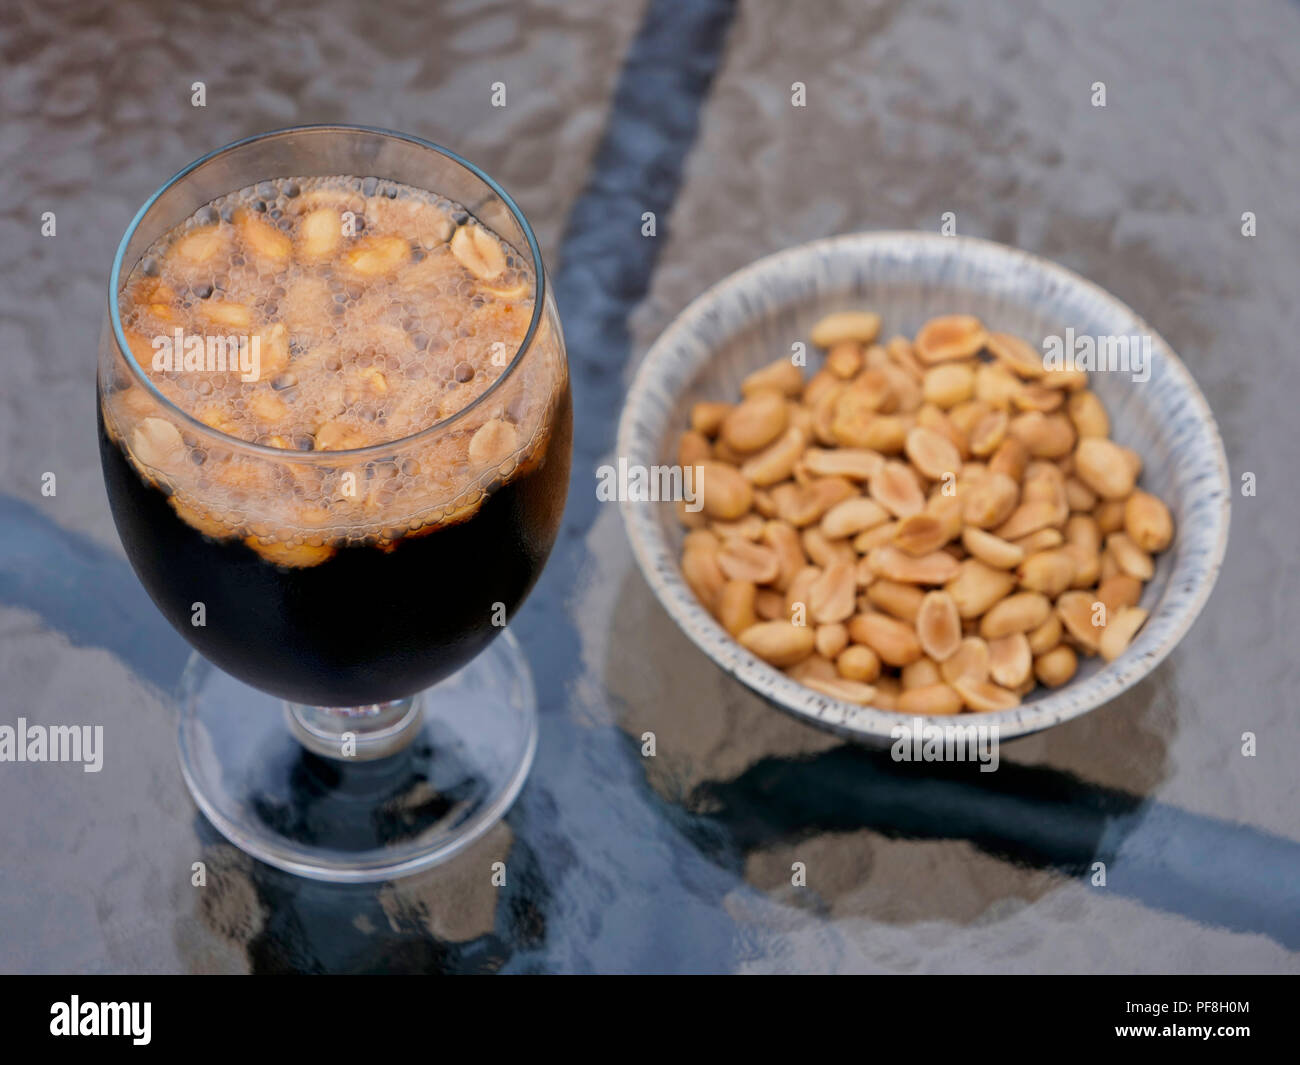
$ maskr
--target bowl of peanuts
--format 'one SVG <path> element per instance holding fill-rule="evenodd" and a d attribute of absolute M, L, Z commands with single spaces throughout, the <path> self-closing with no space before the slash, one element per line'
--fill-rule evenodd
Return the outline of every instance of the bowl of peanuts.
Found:
<path fill-rule="evenodd" d="M 773 704 L 810 723 L 871 746 L 886 746 L 918 717 L 976 714 L 1006 739 L 1039 731 L 1104 705 L 1153 670 L 1187 632 L 1208 598 L 1226 549 L 1230 492 L 1225 450 L 1207 402 L 1173 349 L 1127 306 L 1092 283 L 1049 261 L 984 239 L 883 231 L 824 239 L 764 258 L 720 282 L 695 300 L 655 342 L 638 369 L 620 421 L 617 455 L 642 475 L 642 490 L 623 493 L 622 513 L 638 565 L 669 615 L 713 662 Z"/>

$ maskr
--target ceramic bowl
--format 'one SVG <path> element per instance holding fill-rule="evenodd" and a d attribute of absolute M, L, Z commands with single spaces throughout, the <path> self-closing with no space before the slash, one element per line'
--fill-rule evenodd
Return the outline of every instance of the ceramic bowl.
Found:
<path fill-rule="evenodd" d="M 939 314 L 966 313 L 978 316 L 990 330 L 1018 334 L 1034 343 L 1053 335 L 1150 337 L 1150 377 L 1143 382 L 1121 371 L 1093 372 L 1090 383 L 1110 414 L 1113 440 L 1136 449 L 1145 462 L 1139 485 L 1164 499 L 1175 517 L 1175 541 L 1157 560 L 1156 571 L 1141 599 L 1150 617 L 1125 653 L 1113 662 L 1081 657 L 1078 674 L 1059 690 L 1038 688 L 1014 709 L 962 718 L 997 725 L 1001 740 L 1026 735 L 1085 714 L 1119 695 L 1153 670 L 1187 632 L 1208 598 L 1224 556 L 1229 524 L 1229 477 L 1223 445 L 1207 402 L 1188 371 L 1168 344 L 1122 301 L 1059 265 L 1016 249 L 979 239 L 910 232 L 873 232 L 820 240 L 769 256 L 728 277 L 697 298 L 654 343 L 636 373 L 620 422 L 616 453 L 633 467 L 675 464 L 676 443 L 697 400 L 736 401 L 743 376 L 791 351 L 794 342 L 808 343 L 808 375 L 819 367 L 822 355 L 807 341 L 811 325 L 828 311 L 871 308 L 883 316 L 882 336 L 913 334 L 926 319 Z M 892 728 L 912 721 L 912 716 L 838 701 L 805 687 L 749 653 L 702 607 L 682 577 L 680 561 L 683 532 L 671 502 L 624 502 L 621 509 L 637 562 L 661 604 L 685 633 L 715 663 L 766 700 L 809 723 L 873 746 L 890 744 Z"/>

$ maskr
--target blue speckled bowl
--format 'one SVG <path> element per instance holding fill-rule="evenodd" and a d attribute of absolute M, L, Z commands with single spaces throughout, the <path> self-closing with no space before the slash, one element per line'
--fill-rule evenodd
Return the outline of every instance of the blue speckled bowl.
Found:
<path fill-rule="evenodd" d="M 1206 400 L 1173 350 L 1127 306 L 1092 283 L 1051 262 L 990 241 L 913 232 L 876 232 L 820 240 L 767 257 L 732 275 L 696 299 L 654 344 L 638 370 L 621 418 L 616 453 L 632 464 L 670 464 L 693 402 L 704 399 L 735 401 L 744 375 L 784 354 L 824 314 L 837 309 L 873 309 L 884 317 L 882 335 L 911 334 L 931 315 L 964 312 L 979 316 L 990 329 L 1038 339 L 1073 327 L 1077 335 L 1150 335 L 1152 346 L 1151 378 L 1139 384 L 1123 373 L 1093 373 L 1091 385 L 1111 414 L 1113 439 L 1139 451 L 1145 462 L 1140 485 L 1164 499 L 1173 512 L 1177 533 L 1172 547 L 1160 556 L 1141 603 L 1151 614 L 1129 649 L 1113 663 L 1082 658 L 1077 676 L 1059 691 L 1039 689 L 1013 710 L 978 715 L 981 723 L 998 724 L 1002 739 L 1033 733 L 1088 712 L 1120 694 L 1156 667 L 1188 630 L 1210 594 L 1226 548 L 1229 522 L 1229 480 L 1224 448 Z M 623 503 L 625 524 L 639 565 L 663 606 L 690 638 L 722 668 L 769 701 L 812 724 L 877 747 L 889 743 L 891 729 L 911 716 L 836 701 L 802 686 L 746 651 L 704 610 L 682 578 L 679 563 L 683 534 L 672 503 Z M 821 356 L 809 345 L 809 373 Z"/>

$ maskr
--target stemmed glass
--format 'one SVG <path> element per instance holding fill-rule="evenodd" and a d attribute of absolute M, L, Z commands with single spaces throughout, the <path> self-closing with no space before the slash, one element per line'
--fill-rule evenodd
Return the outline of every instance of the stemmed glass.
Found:
<path fill-rule="evenodd" d="M 361 127 L 311 125 L 254 136 L 204 156 L 167 181 L 142 207 L 122 238 L 109 280 L 107 317 L 99 346 L 98 403 L 102 465 L 113 515 L 129 560 L 157 607 L 196 650 L 180 682 L 179 748 L 184 777 L 200 809 L 229 840 L 260 859 L 300 875 L 339 882 L 382 879 L 423 869 L 462 849 L 502 817 L 522 787 L 537 744 L 537 713 L 530 673 L 517 643 L 504 628 L 537 580 L 557 534 L 568 485 L 572 413 L 562 332 L 533 230 L 515 203 L 492 178 L 445 148 L 404 134 Z M 127 277 L 158 238 L 218 196 L 271 179 L 329 175 L 375 177 L 434 192 L 456 203 L 511 248 L 533 288 L 527 335 L 494 384 L 466 407 L 403 439 L 347 450 L 296 450 L 235 438 L 186 413 L 152 382 L 125 334 L 118 304 Z M 510 455 L 466 458 L 466 441 L 492 418 L 509 423 L 519 444 Z M 373 504 L 359 520 L 356 508 L 330 508 L 333 485 L 362 484 Z M 277 554 L 277 548 L 319 553 L 309 566 Z M 160 424 L 174 447 L 157 449 Z M 323 505 L 304 511 L 304 493 Z"/>

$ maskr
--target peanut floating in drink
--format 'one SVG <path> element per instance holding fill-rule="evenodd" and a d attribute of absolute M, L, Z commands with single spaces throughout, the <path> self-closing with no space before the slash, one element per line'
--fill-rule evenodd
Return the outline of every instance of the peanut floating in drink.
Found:
<path fill-rule="evenodd" d="M 555 400 L 567 383 L 559 339 L 549 316 L 541 316 L 532 357 L 500 381 L 525 339 L 534 312 L 535 282 L 530 262 L 454 202 L 399 183 L 340 176 L 268 180 L 211 201 L 157 241 L 130 274 L 119 299 L 121 324 L 135 361 L 174 408 L 223 435 L 283 454 L 225 445 L 158 401 L 122 364 L 104 393 L 105 427 L 144 478 L 167 492 L 173 509 L 188 524 L 213 539 L 240 539 L 269 562 L 294 567 L 318 565 L 350 542 L 392 549 L 399 540 L 472 518 L 489 491 L 533 468 L 544 456 Z M 402 441 L 464 411 L 425 444 L 409 442 L 385 456 L 381 445 Z M 341 452 L 336 464 L 305 459 L 320 452 Z M 381 451 L 353 457 L 350 452 L 379 446 Z"/>

